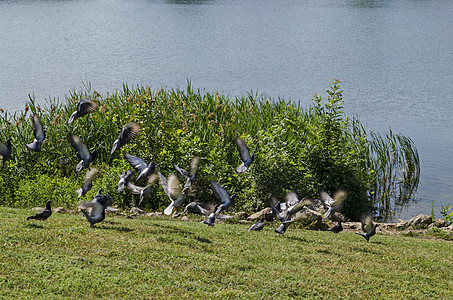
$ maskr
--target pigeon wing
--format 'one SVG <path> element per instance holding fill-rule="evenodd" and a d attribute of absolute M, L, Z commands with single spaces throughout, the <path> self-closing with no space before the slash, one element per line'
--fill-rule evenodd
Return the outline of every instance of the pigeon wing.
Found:
<path fill-rule="evenodd" d="M 251 161 L 252 157 L 251 159 L 250 151 L 245 142 L 239 137 L 236 140 L 236 145 L 242 161 L 244 162 Z"/>
<path fill-rule="evenodd" d="M 141 173 L 144 169 L 148 167 L 146 161 L 141 158 L 137 156 L 126 153 L 124 155 L 126 159 L 131 165 L 134 169 L 136 169 L 138 173 Z"/>
<path fill-rule="evenodd" d="M 82 160 L 88 156 L 90 155 L 89 149 L 88 148 L 86 144 L 77 136 L 73 134 L 72 133 L 69 137 L 69 141 L 76 151 L 76 154 L 78 158 Z"/>
<path fill-rule="evenodd" d="M 215 196 L 220 200 L 222 204 L 226 203 L 231 200 L 230 199 L 228 192 L 216 182 L 214 181 L 210 181 L 211 185 L 213 191 Z"/>

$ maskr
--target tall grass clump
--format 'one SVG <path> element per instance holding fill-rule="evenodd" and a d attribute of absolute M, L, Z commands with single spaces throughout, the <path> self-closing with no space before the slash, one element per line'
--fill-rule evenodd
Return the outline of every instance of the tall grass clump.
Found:
<path fill-rule="evenodd" d="M 39 107 L 33 97 L 29 99 L 24 110 L 10 114 L 6 112 L 0 115 L 0 139 L 13 138 L 13 159 L 2 168 L 0 180 L 5 189 L 0 198 L 0 204 L 20 207 L 41 204 L 50 196 L 57 204 L 71 206 L 77 203 L 75 191 L 82 181 L 83 174 L 75 175 L 74 170 L 77 159 L 67 139 L 68 135 L 72 133 L 80 136 L 90 149 L 97 149 L 99 154 L 96 164 L 102 171 L 87 197 L 91 197 L 99 187 L 115 196 L 117 205 L 125 207 L 136 205 L 137 199 L 127 191 L 116 194 L 118 175 L 130 167 L 123 157 L 124 151 L 139 156 L 148 161 L 155 161 L 159 172 L 166 176 L 173 171 L 172 163 L 187 169 L 194 154 L 201 157 L 199 176 L 189 195 L 190 200 L 214 201 L 208 180 L 216 180 L 230 192 L 238 195 L 235 209 L 255 210 L 265 207 L 271 193 L 282 199 L 287 191 L 294 190 L 302 196 L 317 197 L 321 189 L 333 192 L 340 187 L 348 189 L 349 195 L 343 211 L 349 219 L 358 219 L 363 212 L 375 212 L 390 219 L 395 208 L 406 204 L 417 189 L 420 169 L 417 151 L 412 141 L 407 137 L 390 132 L 384 135 L 366 132 L 358 119 L 346 117 L 343 111 L 343 99 L 339 81 L 334 81 L 327 92 L 326 100 L 316 93 L 308 110 L 282 99 L 270 99 L 253 94 L 231 99 L 216 92 L 212 93 L 199 89 L 195 91 L 189 83 L 186 89 L 161 89 L 154 91 L 144 85 L 131 89 L 125 84 L 122 90 L 103 96 L 87 87 L 84 92 L 71 92 L 64 103 L 56 99 L 48 100 L 44 107 Z M 41 153 L 31 153 L 23 146 L 33 139 L 30 115 L 35 112 L 41 116 L 47 135 Z M 110 156 L 110 149 L 122 126 L 131 121 L 139 123 L 142 130 L 136 139 Z M 256 158 L 248 172 L 239 176 L 233 172 L 240 162 L 234 140 L 238 135 L 243 138 Z M 82 97 L 90 97 L 99 102 L 99 110 L 66 126 L 67 120 Z M 144 206 L 148 209 L 160 209 L 169 202 L 157 184 Z"/>

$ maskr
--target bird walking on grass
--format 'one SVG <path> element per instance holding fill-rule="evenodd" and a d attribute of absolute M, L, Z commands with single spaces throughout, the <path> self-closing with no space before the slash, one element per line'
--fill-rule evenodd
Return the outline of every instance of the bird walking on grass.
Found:
<path fill-rule="evenodd" d="M 51 202 L 49 199 L 46 203 L 46 207 L 34 215 L 32 216 L 27 217 L 27 220 L 33 219 L 38 220 L 44 221 L 50 217 L 52 213 L 51 208 Z"/>
<path fill-rule="evenodd" d="M 265 223 L 264 225 L 264 217 L 261 217 L 259 221 L 251 225 L 248 229 L 248 231 L 261 231 L 264 227 Z"/>

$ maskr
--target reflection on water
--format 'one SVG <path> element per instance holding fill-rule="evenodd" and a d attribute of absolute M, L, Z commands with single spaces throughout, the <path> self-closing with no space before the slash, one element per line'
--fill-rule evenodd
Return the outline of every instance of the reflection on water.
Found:
<path fill-rule="evenodd" d="M 90 81 L 94 90 L 104 94 L 120 88 L 125 81 L 130 85 L 146 84 L 152 87 L 184 87 L 189 79 L 194 86 L 224 92 L 232 97 L 252 91 L 308 104 L 313 93 L 323 93 L 332 79 L 338 77 L 343 83 L 346 114 L 359 115 L 368 129 L 383 132 L 390 126 L 394 132 L 410 136 L 418 147 L 422 166 L 420 201 L 401 214 L 421 212 L 430 214 L 433 199 L 435 213 L 440 212 L 441 205 L 451 204 L 453 175 L 452 145 L 453 137 L 453 97 L 450 92 L 453 75 L 451 67 L 453 63 L 453 1 L 316 0 L 302 1 L 235 0 L 229 1 L 191 0 L 33 1 L 0 1 L 0 108 L 11 110 L 22 109 L 29 93 L 34 95 L 39 103 L 50 97 L 63 97 L 70 90 L 83 88 L 82 82 Z"/>

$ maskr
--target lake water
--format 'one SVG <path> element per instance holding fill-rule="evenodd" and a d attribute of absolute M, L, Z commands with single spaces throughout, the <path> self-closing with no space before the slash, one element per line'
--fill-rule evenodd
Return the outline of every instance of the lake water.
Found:
<path fill-rule="evenodd" d="M 204 88 L 209 91 L 218 90 L 231 96 L 238 96 L 252 91 L 308 104 L 314 92 L 324 93 L 333 78 L 342 80 L 346 114 L 359 116 L 369 130 L 384 132 L 390 127 L 393 131 L 411 137 L 417 146 L 421 161 L 421 185 L 417 196 L 420 200 L 401 212 L 400 217 L 408 218 L 419 213 L 430 214 L 433 201 L 435 214 L 439 218 L 441 205 L 452 204 L 453 95 L 452 91 L 453 75 L 453 1 L 405 0 L 323 0 L 301 1 L 229 0 L 158 1 L 132 0 L 48 1 L 2 0 L 0 6 L 0 107 L 12 111 L 22 109 L 30 93 L 34 94 L 38 103 L 45 103 L 46 98 L 63 97 L 71 90 L 82 90 L 84 82 L 90 82 L 93 90 L 104 93 L 121 88 L 124 81 L 132 86 L 143 84 L 153 87 L 184 88 L 189 79 L 195 88 Z"/>

